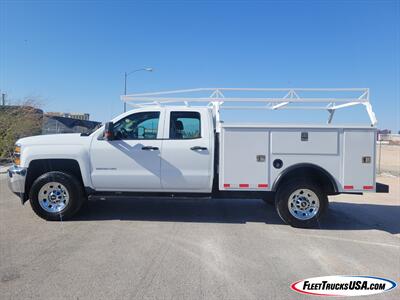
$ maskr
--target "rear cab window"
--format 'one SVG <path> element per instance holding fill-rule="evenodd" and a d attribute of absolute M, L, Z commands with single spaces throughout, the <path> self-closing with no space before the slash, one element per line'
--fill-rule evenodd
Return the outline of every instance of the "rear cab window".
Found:
<path fill-rule="evenodd" d="M 169 139 L 194 139 L 201 138 L 201 118 L 199 112 L 185 111 L 172 111 L 170 114 L 169 135 Z"/>

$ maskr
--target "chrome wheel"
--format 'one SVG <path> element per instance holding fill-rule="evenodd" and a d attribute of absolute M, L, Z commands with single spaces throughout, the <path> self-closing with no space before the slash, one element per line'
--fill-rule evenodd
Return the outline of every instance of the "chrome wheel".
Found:
<path fill-rule="evenodd" d="M 64 210 L 68 204 L 69 200 L 69 194 L 67 188 L 62 184 L 58 182 L 49 182 L 42 186 L 38 194 L 38 198 L 40 206 L 47 212 L 56 213 L 60 212 Z"/>
<path fill-rule="evenodd" d="M 307 220 L 312 218 L 318 213 L 320 205 L 319 199 L 317 195 L 311 190 L 307 189 L 298 189 L 293 192 L 290 196 L 288 200 L 288 208 L 291 215 L 300 220 Z"/>

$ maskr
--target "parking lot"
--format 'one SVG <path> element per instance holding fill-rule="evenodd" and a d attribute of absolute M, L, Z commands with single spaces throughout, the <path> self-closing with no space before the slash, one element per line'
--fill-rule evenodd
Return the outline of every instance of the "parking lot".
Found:
<path fill-rule="evenodd" d="M 388 278 L 399 282 L 400 273 L 400 222 L 399 177 L 380 177 L 377 181 L 390 185 L 391 194 L 367 194 L 363 196 L 342 195 L 330 198 L 330 211 L 317 230 L 295 229 L 283 224 L 272 207 L 259 200 L 206 200 L 110 199 L 93 202 L 74 220 L 65 222 L 47 222 L 37 217 L 30 208 L 29 202 L 22 207 L 18 198 L 8 191 L 5 174 L 0 174 L 0 294 L 2 299 L 89 299 L 290 299 L 307 297 L 295 293 L 290 288 L 291 282 L 310 277 L 332 275 L 372 275 Z M 400 288 L 371 298 L 377 299 L 394 299 L 400 297 Z"/>

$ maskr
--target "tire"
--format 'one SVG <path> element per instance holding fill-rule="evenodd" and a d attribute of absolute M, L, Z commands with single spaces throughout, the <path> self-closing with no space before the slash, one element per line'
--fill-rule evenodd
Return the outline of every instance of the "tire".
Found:
<path fill-rule="evenodd" d="M 294 227 L 305 228 L 310 228 L 318 225 L 321 217 L 325 211 L 328 205 L 328 197 L 319 186 L 314 183 L 308 182 L 301 179 L 294 180 L 284 183 L 280 186 L 276 195 L 276 203 L 275 203 L 277 211 L 281 219 L 286 223 Z"/>
<path fill-rule="evenodd" d="M 46 220 L 53 221 L 61 221 L 69 219 L 79 211 L 83 203 L 85 198 L 82 184 L 73 176 L 69 174 L 57 171 L 54 171 L 43 174 L 34 181 L 30 190 L 30 203 L 33 210 L 38 216 Z"/>

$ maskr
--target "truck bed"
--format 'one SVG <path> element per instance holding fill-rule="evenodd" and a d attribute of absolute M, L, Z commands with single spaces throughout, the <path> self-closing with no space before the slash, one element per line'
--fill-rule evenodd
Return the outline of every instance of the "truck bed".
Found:
<path fill-rule="evenodd" d="M 219 157 L 219 190 L 237 190 L 272 191 L 276 180 L 289 169 L 301 164 L 314 165 L 324 170 L 333 176 L 339 192 L 357 193 L 369 191 L 375 191 L 375 151 L 376 129 L 368 126 L 343 125 L 339 126 L 329 125 L 318 125 L 298 124 L 294 125 L 258 124 L 223 124 L 221 127 Z"/>

